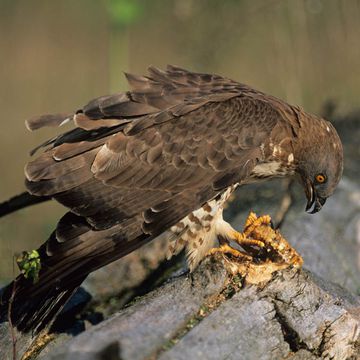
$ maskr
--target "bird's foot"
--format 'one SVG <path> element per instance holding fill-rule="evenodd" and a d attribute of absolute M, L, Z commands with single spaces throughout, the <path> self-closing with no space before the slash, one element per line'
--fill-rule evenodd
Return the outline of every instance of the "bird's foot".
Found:
<path fill-rule="evenodd" d="M 233 240 L 242 247 L 247 250 L 250 248 L 248 247 L 264 248 L 265 246 L 264 242 L 260 240 L 250 238 L 244 233 L 246 232 L 242 233 L 235 231 L 230 235 L 231 240 Z"/>
<path fill-rule="evenodd" d="M 242 259 L 246 261 L 252 261 L 253 257 L 249 255 L 236 249 L 231 247 L 228 244 L 224 243 L 226 244 L 221 244 L 219 247 L 210 249 L 207 254 L 207 256 L 212 256 L 219 253 L 222 254 L 228 254 L 236 258 Z"/>
<path fill-rule="evenodd" d="M 258 253 L 260 259 L 267 260 L 277 263 L 281 263 L 291 265 L 297 267 L 301 267 L 303 263 L 303 259 L 291 245 L 286 240 L 280 233 L 279 230 L 275 230 L 272 225 L 271 217 L 268 215 L 257 217 L 255 213 L 251 212 L 246 222 L 244 231 L 241 235 L 247 239 L 256 239 L 256 243 L 252 240 L 256 246 L 260 247 L 260 251 Z M 262 243 L 262 246 L 256 245 L 257 242 Z M 244 244 L 245 249 L 247 249 L 245 242 Z M 250 247 L 251 243 L 249 243 Z"/>
<path fill-rule="evenodd" d="M 236 242 L 244 251 L 237 250 L 229 246 L 227 243 L 220 246 L 219 248 L 211 249 L 208 254 L 214 255 L 216 253 L 230 254 L 243 264 L 242 265 L 246 264 L 251 267 L 257 267 L 258 269 L 266 267 L 273 268 L 283 268 L 291 266 L 299 267 L 303 264 L 303 260 L 297 252 L 284 238 L 279 231 L 274 229 L 269 215 L 257 217 L 255 213 L 251 212 L 245 222 L 244 231 L 241 233 L 234 230 L 227 237 Z"/>
<path fill-rule="evenodd" d="M 297 267 L 301 267 L 303 261 L 301 257 L 282 236 L 278 230 L 274 230 L 271 221 L 271 217 L 268 215 L 257 217 L 255 213 L 251 212 L 245 224 L 243 234 L 234 230 L 228 234 L 227 238 L 234 241 L 245 251 L 241 251 L 233 248 L 227 243 L 222 244 L 219 248 L 211 249 L 207 255 L 213 255 L 220 253 L 226 255 L 230 254 L 233 259 L 231 261 L 227 256 L 225 262 L 230 272 L 234 274 L 240 274 L 247 282 L 255 284 L 264 281 L 269 280 L 274 272 L 292 266 Z"/>
<path fill-rule="evenodd" d="M 233 240 L 245 249 L 252 252 L 251 249 L 254 247 L 261 249 L 265 248 L 268 238 L 268 234 L 263 231 L 268 228 L 268 231 L 273 231 L 273 227 L 270 215 L 266 215 L 257 217 L 255 213 L 251 212 L 246 220 L 244 229 L 243 234 L 235 230 L 229 236 L 230 239 Z M 261 233 L 257 232 L 258 237 L 253 237 L 252 235 L 257 229 L 258 231 L 261 227 Z"/>
<path fill-rule="evenodd" d="M 246 221 L 243 233 L 232 230 L 227 234 L 226 239 L 235 241 L 244 251 L 238 250 L 232 247 L 226 242 L 220 245 L 220 247 L 211 249 L 207 254 L 212 256 L 217 254 L 228 255 L 224 259 L 229 272 L 240 275 L 249 283 L 256 284 L 260 282 L 270 280 L 274 272 L 292 266 L 297 268 L 302 266 L 303 260 L 299 254 L 290 245 L 282 236 L 279 231 L 274 229 L 269 215 L 257 217 L 255 213 L 251 212 Z"/>

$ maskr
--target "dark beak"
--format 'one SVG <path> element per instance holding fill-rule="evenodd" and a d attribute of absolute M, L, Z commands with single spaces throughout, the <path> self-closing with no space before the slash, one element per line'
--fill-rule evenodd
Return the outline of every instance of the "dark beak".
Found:
<path fill-rule="evenodd" d="M 316 192 L 313 185 L 309 180 L 304 180 L 305 186 L 305 192 L 308 200 L 307 205 L 305 211 L 311 214 L 312 214 L 316 213 L 321 210 L 322 206 L 326 203 L 326 198 L 324 198 L 317 196 Z"/>

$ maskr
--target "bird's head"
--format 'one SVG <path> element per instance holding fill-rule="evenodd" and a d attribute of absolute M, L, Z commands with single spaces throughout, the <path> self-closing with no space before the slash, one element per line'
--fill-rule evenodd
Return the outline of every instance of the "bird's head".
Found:
<path fill-rule="evenodd" d="M 315 119 L 319 122 L 320 126 L 315 129 L 322 129 L 313 133 L 308 133 L 303 144 L 297 171 L 300 176 L 305 192 L 307 199 L 306 211 L 312 214 L 320 211 L 329 196 L 331 196 L 340 180 L 343 170 L 343 150 L 341 141 L 334 127 L 328 122 L 322 119 Z"/>

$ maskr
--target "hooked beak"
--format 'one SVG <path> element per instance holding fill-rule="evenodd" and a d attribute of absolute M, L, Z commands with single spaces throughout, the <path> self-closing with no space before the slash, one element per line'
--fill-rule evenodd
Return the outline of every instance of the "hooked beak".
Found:
<path fill-rule="evenodd" d="M 307 197 L 308 202 L 307 203 L 305 211 L 311 214 L 317 213 L 317 212 L 321 210 L 322 206 L 326 203 L 326 198 L 324 198 L 317 196 L 316 192 L 312 183 L 312 182 L 307 179 L 304 179 L 305 189 L 305 193 Z"/>

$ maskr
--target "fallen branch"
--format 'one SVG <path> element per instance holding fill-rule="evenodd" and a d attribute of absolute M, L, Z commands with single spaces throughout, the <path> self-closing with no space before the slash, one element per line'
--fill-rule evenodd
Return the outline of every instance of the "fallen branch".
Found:
<path fill-rule="evenodd" d="M 116 349 L 120 359 L 187 359 L 191 358 L 220 359 L 230 358 L 243 359 L 265 358 L 269 359 L 292 358 L 311 359 L 318 358 L 349 359 L 360 355 L 360 303 L 358 298 L 338 287 L 324 281 L 305 270 L 287 269 L 274 273 L 270 280 L 261 281 L 256 285 L 246 284 L 246 278 L 240 279 L 227 271 L 228 265 L 220 255 L 216 260 L 207 258 L 193 275 L 193 279 L 185 275 L 173 280 L 145 296 L 105 321 L 67 342 L 52 349 L 44 359 L 72 358 L 92 360 L 99 360 L 107 348 Z"/>

